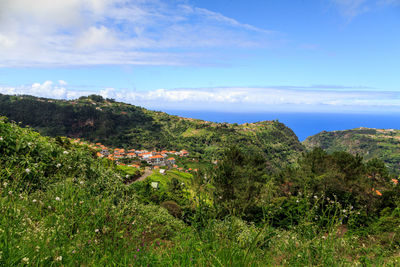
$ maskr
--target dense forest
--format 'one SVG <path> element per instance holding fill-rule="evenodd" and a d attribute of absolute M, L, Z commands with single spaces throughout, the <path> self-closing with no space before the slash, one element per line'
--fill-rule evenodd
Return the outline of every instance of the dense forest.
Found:
<path fill-rule="evenodd" d="M 102 98 L 101 96 L 93 95 L 70 101 L 39 98 L 28 96 L 12 96 L 0 94 L 0 114 L 24 126 L 28 125 L 44 135 L 54 136 L 81 137 L 93 142 L 100 142 L 106 145 L 115 147 L 176 150 L 184 149 L 189 150 L 192 156 L 209 159 L 216 159 L 229 144 L 236 144 L 240 147 L 254 150 L 263 154 L 272 169 L 278 168 L 289 163 L 293 164 L 304 149 L 294 132 L 279 121 L 266 121 L 241 125 L 224 123 L 217 123 L 172 116 L 165 113 L 147 110 L 143 108 Z"/>
<path fill-rule="evenodd" d="M 296 164 L 270 172 L 261 152 L 234 146 L 224 149 L 217 165 L 192 174 L 172 170 L 163 175 L 156 172 L 146 180 L 132 183 L 126 183 L 127 176 L 112 161 L 97 158 L 90 147 L 73 143 L 65 137 L 44 137 L 29 128 L 23 128 L 1 117 L 0 127 L 0 266 L 23 265 L 39 266 L 84 265 L 187 266 L 315 266 L 357 265 L 394 266 L 399 264 L 400 240 L 400 198 L 398 180 L 391 176 L 383 162 L 377 158 L 366 162 L 359 156 L 343 152 L 328 153 L 318 148 L 301 155 Z M 151 186 L 151 182 L 157 179 L 163 183 L 156 189 Z"/>

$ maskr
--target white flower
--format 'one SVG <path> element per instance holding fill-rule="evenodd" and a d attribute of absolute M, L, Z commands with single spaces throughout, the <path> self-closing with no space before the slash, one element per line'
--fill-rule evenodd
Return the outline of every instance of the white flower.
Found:
<path fill-rule="evenodd" d="M 56 197 L 55 199 L 56 201 L 60 201 L 61 200 L 60 197 Z"/>
<path fill-rule="evenodd" d="M 296 203 L 299 203 L 299 200 L 297 198 Z"/>
<path fill-rule="evenodd" d="M 99 231 L 99 229 L 95 229 L 95 232 L 98 233 Z"/>
<path fill-rule="evenodd" d="M 21 260 L 25 263 L 28 264 L 29 262 L 29 258 L 25 257 Z"/>
<path fill-rule="evenodd" d="M 32 202 L 35 203 L 38 201 L 35 199 L 33 199 Z"/>
<path fill-rule="evenodd" d="M 126 178 L 129 178 L 129 175 L 126 175 Z"/>
<path fill-rule="evenodd" d="M 11 191 L 9 191 L 8 194 L 11 195 L 14 193 Z"/>
<path fill-rule="evenodd" d="M 61 164 L 59 162 L 56 166 L 57 168 L 61 167 Z"/>
<path fill-rule="evenodd" d="M 48 205 L 48 209 L 51 209 L 53 207 L 49 206 Z"/>
<path fill-rule="evenodd" d="M 31 170 L 28 168 L 26 168 L 25 171 L 28 175 L 29 174 Z"/>
<path fill-rule="evenodd" d="M 84 184 L 84 181 L 82 181 L 78 182 L 82 185 Z"/>
<path fill-rule="evenodd" d="M 3 141 L 3 137 L 0 137 L 0 141 Z"/>
<path fill-rule="evenodd" d="M 30 146 L 33 144 L 30 142 L 27 143 L 29 147 Z"/>
<path fill-rule="evenodd" d="M 57 261 L 62 261 L 62 256 L 59 256 L 54 259 Z"/>
<path fill-rule="evenodd" d="M 65 154 L 66 154 L 70 153 L 67 151 L 62 152 Z"/>
<path fill-rule="evenodd" d="M 348 211 L 345 209 L 343 209 L 343 213 L 346 213 Z"/>
<path fill-rule="evenodd" d="M 6 182 L 4 182 L 3 185 L 5 187 L 7 187 L 8 183 Z"/>
<path fill-rule="evenodd" d="M 319 197 L 315 195 L 314 198 L 317 199 Z"/>

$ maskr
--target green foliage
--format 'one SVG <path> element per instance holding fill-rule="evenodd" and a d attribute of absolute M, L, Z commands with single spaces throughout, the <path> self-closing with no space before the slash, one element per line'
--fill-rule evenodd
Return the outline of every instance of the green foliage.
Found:
<path fill-rule="evenodd" d="M 263 159 L 259 154 L 253 153 L 245 153 L 236 147 L 230 147 L 226 151 L 218 165 L 207 174 L 211 180 L 211 184 L 214 188 L 213 195 L 213 202 L 214 204 L 220 212 L 223 217 L 227 214 L 237 216 L 241 216 L 245 214 L 249 207 L 254 206 L 258 199 L 262 185 L 266 178 L 265 173 L 266 166 Z"/>
<path fill-rule="evenodd" d="M 192 158 L 214 160 L 221 156 L 226 146 L 233 143 L 244 149 L 250 148 L 262 154 L 269 163 L 269 171 L 275 170 L 283 165 L 294 163 L 297 157 L 304 149 L 293 131 L 277 121 L 268 121 L 242 125 L 221 123 L 215 123 L 177 117 L 160 112 L 151 111 L 135 106 L 104 99 L 100 96 L 92 95 L 71 101 L 45 99 L 28 96 L 9 96 L 0 94 L 0 114 L 4 115 L 15 121 L 20 122 L 24 125 L 29 125 L 44 135 L 54 136 L 81 137 L 93 142 L 101 142 L 108 146 L 151 149 L 189 150 Z M 190 168 L 199 164 L 189 164 Z"/>
<path fill-rule="evenodd" d="M 161 203 L 161 207 L 165 208 L 171 215 L 177 218 L 181 218 L 182 216 L 182 211 L 180 207 L 176 202 L 172 201 L 166 201 Z"/>
<path fill-rule="evenodd" d="M 169 170 L 164 176 L 156 172 L 144 181 L 124 184 L 129 168 L 114 165 L 111 161 L 98 159 L 88 147 L 69 143 L 68 139 L 43 137 L 28 128 L 23 128 L 0 118 L 0 266 L 28 265 L 33 266 L 277 266 L 355 266 L 359 265 L 394 266 L 399 265 L 399 202 L 399 187 L 392 183 L 380 161 L 363 162 L 359 157 L 342 153 L 328 154 L 318 149 L 305 155 L 296 166 L 285 169 L 278 175 L 268 175 L 268 165 L 255 154 L 236 148 L 227 150 L 215 169 L 205 172 L 201 170 L 193 175 Z M 371 185 L 381 190 L 382 196 L 372 195 Z M 160 181 L 160 189 L 151 188 L 150 181 Z M 366 196 L 370 197 L 371 209 L 365 207 Z M 221 209 L 238 216 L 223 216 Z M 226 199 L 216 198 L 221 193 Z"/>
<path fill-rule="evenodd" d="M 389 167 L 389 171 L 398 175 L 400 174 L 398 166 L 400 162 L 400 131 L 391 129 L 386 130 L 362 128 L 357 129 L 328 132 L 324 131 L 316 135 L 307 138 L 303 143 L 309 150 L 318 147 L 320 147 L 330 153 L 337 151 L 344 151 L 353 154 L 358 154 L 363 156 L 365 160 L 371 160 L 375 158 L 381 159 Z"/>

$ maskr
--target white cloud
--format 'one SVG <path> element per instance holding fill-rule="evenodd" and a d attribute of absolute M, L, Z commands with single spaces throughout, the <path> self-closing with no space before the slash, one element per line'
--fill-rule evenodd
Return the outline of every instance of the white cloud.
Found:
<path fill-rule="evenodd" d="M 342 16 L 346 18 L 349 21 L 362 14 L 383 8 L 387 7 L 391 7 L 395 6 L 400 5 L 400 0 L 329 0 L 338 9 Z"/>
<path fill-rule="evenodd" d="M 331 0 L 339 9 L 339 10 L 343 16 L 350 20 L 357 16 L 370 10 L 370 8 L 367 4 L 368 0 Z"/>
<path fill-rule="evenodd" d="M 0 56 L 1 60 L 0 67 L 79 65 L 114 64 L 155 64 L 176 65 L 189 64 L 198 60 L 201 56 L 193 52 L 200 48 L 229 47 L 265 46 L 274 41 L 274 32 L 257 28 L 251 25 L 244 24 L 218 13 L 188 5 L 181 5 L 174 1 L 152 0 L 34 0 L 0 0 L 0 49 Z M 177 53 L 177 49 L 192 50 L 187 53 Z M 173 48 L 175 52 L 167 52 Z"/>
<path fill-rule="evenodd" d="M 257 88 L 240 87 L 214 88 L 199 88 L 177 89 L 170 90 L 160 89 L 149 91 L 143 91 L 121 90 L 113 88 L 105 88 L 98 93 L 104 97 L 153 109 L 198 110 L 245 111 L 261 112 L 266 111 L 312 111 L 316 112 L 323 111 L 337 112 L 348 111 L 380 111 L 383 107 L 387 110 L 400 111 L 400 92 L 381 92 L 375 91 L 371 88 L 320 85 L 307 87 L 289 86 Z M 64 80 L 54 83 L 49 80 L 41 84 L 37 83 L 29 86 L 9 87 L 0 87 L 0 93 L 7 94 L 26 94 L 59 99 L 72 99 L 95 93 L 91 91 L 74 90 L 70 88 Z"/>

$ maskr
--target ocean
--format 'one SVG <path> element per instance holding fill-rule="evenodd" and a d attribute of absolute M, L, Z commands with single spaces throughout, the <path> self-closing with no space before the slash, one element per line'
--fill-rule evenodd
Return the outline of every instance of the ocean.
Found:
<path fill-rule="evenodd" d="M 309 136 L 311 136 L 323 131 L 343 130 L 363 127 L 385 129 L 400 129 L 400 114 L 350 114 L 314 113 L 234 113 L 224 112 L 202 111 L 164 110 L 168 114 L 191 118 L 199 119 L 216 122 L 224 122 L 241 124 L 267 120 L 277 120 L 283 123 L 292 129 L 301 141 L 305 140 Z"/>

